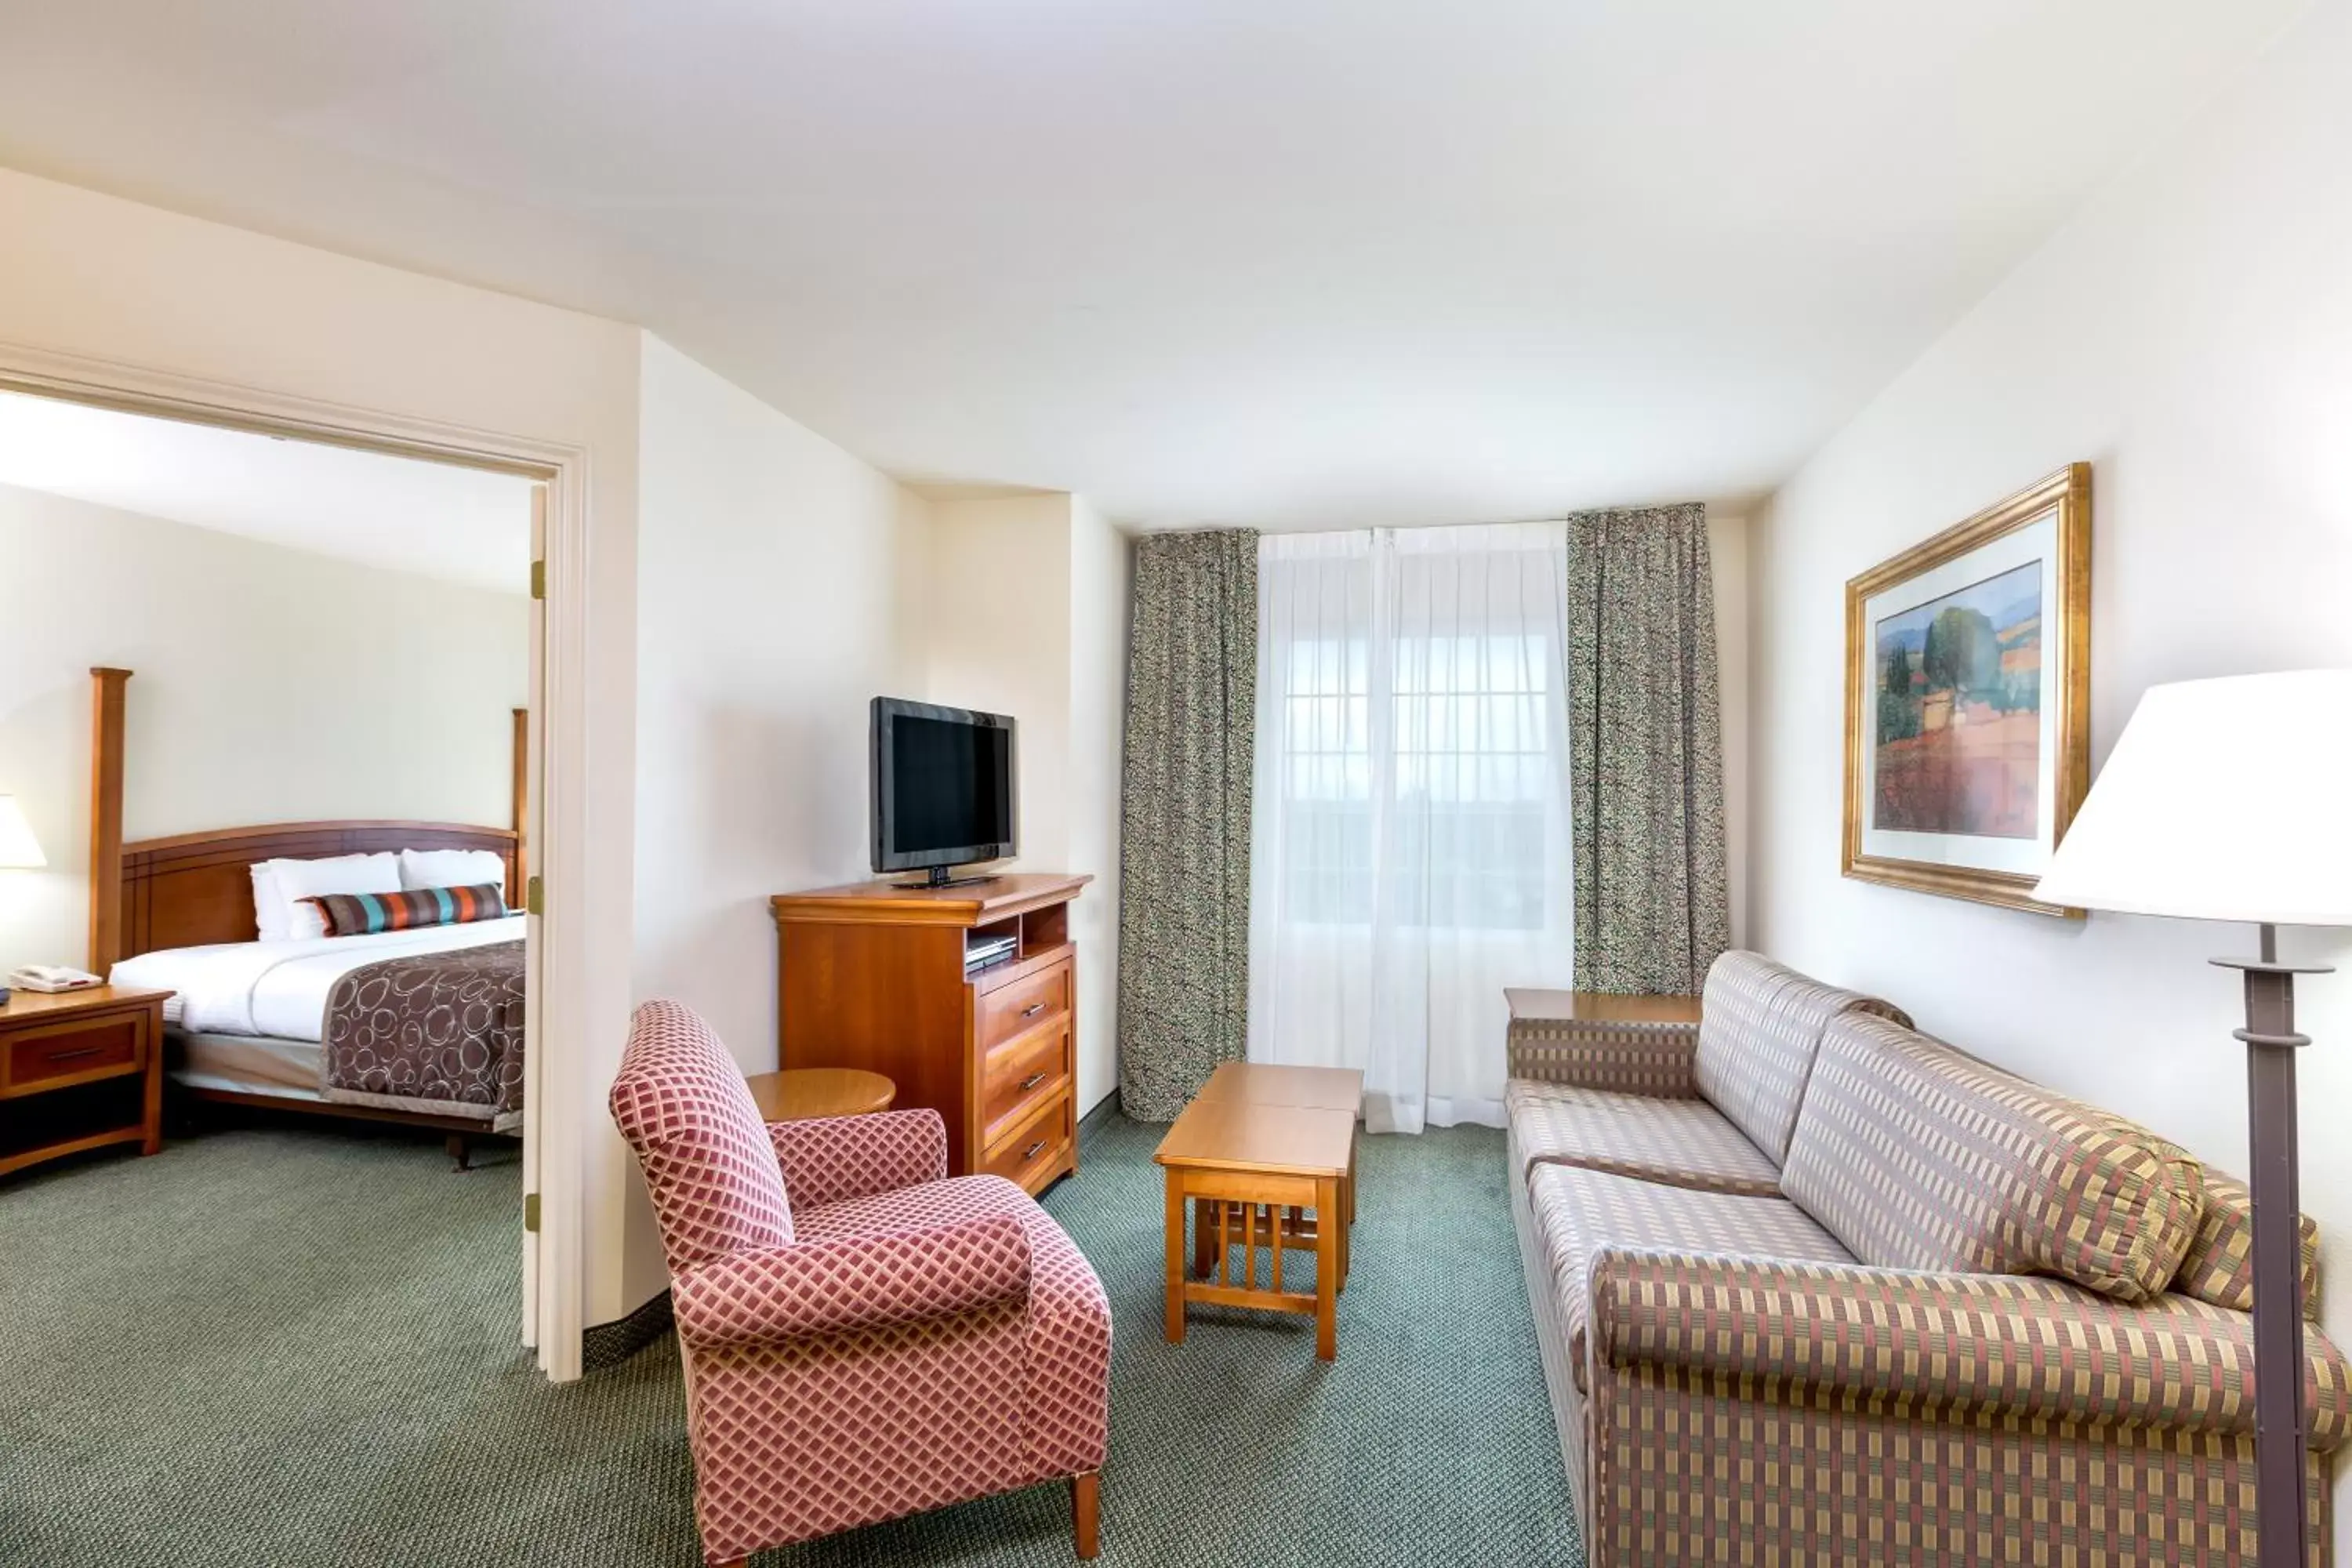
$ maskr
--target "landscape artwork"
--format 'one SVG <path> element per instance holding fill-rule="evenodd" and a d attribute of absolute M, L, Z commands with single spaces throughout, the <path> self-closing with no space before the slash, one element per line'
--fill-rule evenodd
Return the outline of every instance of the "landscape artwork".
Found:
<path fill-rule="evenodd" d="M 1874 792 L 1871 826 L 1883 830 L 2032 839 L 2039 834 L 2042 674 L 2043 564 L 2035 560 L 1881 620 L 1874 626 Z"/>
<path fill-rule="evenodd" d="M 2084 911 L 2039 900 L 2037 885 L 2088 789 L 2092 466 L 2074 462 L 1853 577 L 1846 583 L 1842 876 L 1897 888 L 2073 920 Z"/>

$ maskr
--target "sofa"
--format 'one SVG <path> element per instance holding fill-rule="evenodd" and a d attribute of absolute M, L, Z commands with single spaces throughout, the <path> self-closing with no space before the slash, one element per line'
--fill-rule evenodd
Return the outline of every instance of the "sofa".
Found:
<path fill-rule="evenodd" d="M 2246 1187 L 2127 1120 L 2051 1092 L 1916 1031 L 1896 1006 L 1821 984 L 1754 953 L 1730 952 L 1709 970 L 1696 1023 L 1580 1024 L 1561 992 L 1510 993 L 1507 1175 L 1544 1371 L 1591 1568 L 1723 1562 L 2091 1564 L 2252 1563 L 2255 1537 L 2250 1198 Z M 2329 1470 L 2352 1423 L 2346 1360 L 2315 1324 L 2305 1325 L 2309 1563 L 2330 1559 Z M 2304 1221 L 2303 1307 L 2315 1319 L 2319 1300 L 2316 1229 Z"/>

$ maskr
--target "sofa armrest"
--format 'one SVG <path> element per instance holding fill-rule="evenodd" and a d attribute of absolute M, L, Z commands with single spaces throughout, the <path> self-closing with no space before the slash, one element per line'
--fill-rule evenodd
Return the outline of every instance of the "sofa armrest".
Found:
<path fill-rule="evenodd" d="M 1590 1376 L 1646 1365 L 1672 1367 L 1726 1379 L 1751 1379 L 1914 1407 L 1988 1410 L 2067 1420 L 2231 1434 L 2254 1430 L 2254 1363 L 2251 1316 L 2171 1294 L 2135 1306 L 2057 1280 L 2013 1276 L 1948 1274 L 1604 1247 L 1590 1268 Z M 2344 1356 L 2315 1326 L 2305 1325 L 2304 1385 L 2310 1440 L 2315 1450 L 2336 1447 L 2352 1428 L 2352 1399 Z"/>
<path fill-rule="evenodd" d="M 673 1312 L 682 1342 L 696 1347 L 745 1346 L 917 1322 L 1026 1300 L 1032 1271 L 1028 1237 L 1020 1221 L 1008 1215 L 991 1215 L 943 1225 L 767 1247 L 719 1257 L 688 1269 L 673 1280 Z"/>
<path fill-rule="evenodd" d="M 814 1206 L 946 1179 L 947 1139 L 943 1121 L 935 1110 L 914 1110 L 768 1123 L 769 1131 L 782 1170 L 788 1200 L 796 1206 Z"/>
<path fill-rule="evenodd" d="M 1696 1063 L 1698 1026 L 1695 1023 L 1599 1023 L 1558 1019 L 1517 1019 L 1510 1024 L 1507 1037 L 1507 1076 L 1600 1090 L 1681 1099 L 1696 1098 Z"/>

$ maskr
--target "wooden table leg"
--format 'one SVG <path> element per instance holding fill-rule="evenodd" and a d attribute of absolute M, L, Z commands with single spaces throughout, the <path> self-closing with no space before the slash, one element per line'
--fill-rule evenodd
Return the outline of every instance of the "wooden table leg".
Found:
<path fill-rule="evenodd" d="M 1345 1228 L 1339 1218 L 1338 1177 L 1321 1177 L 1317 1180 L 1317 1355 L 1326 1362 L 1336 1360 L 1336 1307 L 1340 1269 L 1339 1241 Z"/>
<path fill-rule="evenodd" d="M 1171 1344 L 1182 1344 L 1185 1333 L 1185 1200 L 1184 1177 L 1181 1171 L 1171 1166 L 1166 1170 L 1165 1216 L 1166 1234 L 1165 1244 L 1165 1339 Z"/>

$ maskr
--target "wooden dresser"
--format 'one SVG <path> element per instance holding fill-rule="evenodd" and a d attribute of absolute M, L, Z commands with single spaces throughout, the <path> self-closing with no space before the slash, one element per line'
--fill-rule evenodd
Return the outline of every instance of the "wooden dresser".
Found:
<path fill-rule="evenodd" d="M 771 901 L 779 933 L 780 1068 L 857 1068 L 885 1075 L 898 1087 L 894 1109 L 934 1108 L 946 1120 L 950 1173 L 1000 1173 L 1035 1194 L 1076 1168 L 1076 984 L 1067 907 L 1090 877 L 1025 873 L 992 878 L 965 887 L 933 888 L 877 881 L 776 896 Z M 968 974 L 964 957 L 971 942 L 1004 934 L 1016 939 L 1013 957 Z"/>

